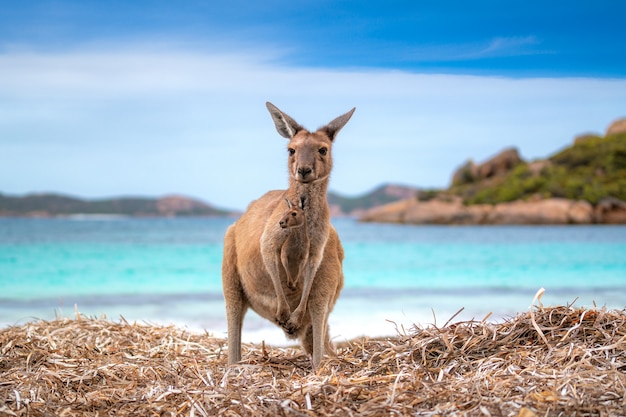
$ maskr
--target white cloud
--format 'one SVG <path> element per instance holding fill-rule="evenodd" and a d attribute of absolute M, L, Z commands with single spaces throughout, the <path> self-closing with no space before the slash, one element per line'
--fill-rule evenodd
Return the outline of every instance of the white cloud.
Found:
<path fill-rule="evenodd" d="M 626 80 L 568 79 L 512 79 L 489 77 L 414 74 L 396 71 L 345 71 L 286 67 L 277 64 L 277 51 L 257 51 L 251 54 L 195 52 L 139 47 L 124 49 L 97 49 L 58 53 L 11 52 L 0 56 L 0 192 L 20 193 L 47 190 L 96 197 L 134 194 L 155 195 L 174 192 L 191 194 L 220 205 L 241 208 L 266 190 L 286 185 L 284 153 L 285 140 L 276 133 L 263 103 L 268 99 L 312 130 L 356 105 L 357 113 L 339 136 L 335 149 L 335 170 L 330 188 L 354 195 L 387 181 L 426 186 L 446 186 L 453 170 L 467 158 L 483 159 L 510 145 L 517 145 L 526 158 L 544 157 L 569 143 L 574 135 L 590 130 L 601 131 L 626 108 Z M 531 42 L 528 38 L 491 45 L 494 50 Z"/>

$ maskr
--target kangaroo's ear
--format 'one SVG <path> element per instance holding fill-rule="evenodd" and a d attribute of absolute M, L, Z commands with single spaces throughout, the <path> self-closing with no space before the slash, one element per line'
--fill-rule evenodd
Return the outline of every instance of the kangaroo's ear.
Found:
<path fill-rule="evenodd" d="M 300 207 L 303 211 L 305 208 L 306 196 L 302 195 L 300 198 Z"/>
<path fill-rule="evenodd" d="M 293 204 L 288 198 L 285 198 L 285 200 L 287 204 L 289 209 L 292 209 L 294 205 Z"/>
<path fill-rule="evenodd" d="M 300 131 L 305 129 L 288 115 L 284 113 L 270 102 L 266 102 L 266 106 L 271 115 L 275 125 L 276 129 L 280 135 L 288 139 L 290 139 Z"/>
<path fill-rule="evenodd" d="M 331 141 L 335 141 L 334 140 L 338 132 L 345 126 L 352 116 L 356 109 L 357 108 L 352 108 L 351 110 L 344 114 L 336 118 L 329 123 L 325 126 L 318 129 L 318 131 L 322 131 L 326 133 Z"/>

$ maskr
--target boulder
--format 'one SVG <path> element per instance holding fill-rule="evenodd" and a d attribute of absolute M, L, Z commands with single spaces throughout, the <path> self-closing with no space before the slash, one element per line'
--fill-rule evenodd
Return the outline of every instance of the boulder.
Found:
<path fill-rule="evenodd" d="M 587 224 L 593 222 L 593 208 L 588 202 L 582 201 L 576 201 L 559 198 L 552 198 L 536 201 L 517 201 L 497 204 L 487 217 L 487 223 L 492 224 L 561 224 Z"/>
<path fill-rule="evenodd" d="M 477 165 L 471 159 L 467 162 L 456 171 L 453 175 L 452 184 L 459 185 L 479 181 L 493 177 L 505 175 L 510 171 L 518 164 L 523 161 L 520 157 L 517 148 L 508 148 L 493 157 L 482 163 Z"/>
<path fill-rule="evenodd" d="M 409 206 L 404 217 L 405 223 L 414 224 L 480 224 L 484 223 L 487 213 L 491 210 L 491 206 L 487 205 L 464 206 L 459 199 L 448 201 L 436 199 L 425 202 L 417 202 Z"/>
<path fill-rule="evenodd" d="M 626 224 L 626 202 L 613 197 L 608 197 L 601 200 L 596 207 L 594 213 L 595 220 L 597 223 L 610 224 Z"/>
<path fill-rule="evenodd" d="M 477 170 L 479 179 L 485 179 L 490 177 L 503 175 L 507 173 L 522 161 L 516 148 L 510 148 L 504 150 L 495 156 L 478 166 Z"/>
<path fill-rule="evenodd" d="M 608 136 L 626 132 L 626 118 L 622 118 L 614 121 L 608 128 L 606 132 L 606 136 Z"/>
<path fill-rule="evenodd" d="M 589 224 L 594 223 L 594 219 L 595 219 L 593 207 L 589 202 L 583 200 L 579 200 L 571 203 L 568 211 L 569 223 L 572 224 Z"/>
<path fill-rule="evenodd" d="M 405 214 L 410 206 L 418 203 L 416 199 L 412 198 L 398 201 L 369 209 L 359 218 L 360 221 L 367 222 L 399 223 L 403 223 L 404 221 Z"/>

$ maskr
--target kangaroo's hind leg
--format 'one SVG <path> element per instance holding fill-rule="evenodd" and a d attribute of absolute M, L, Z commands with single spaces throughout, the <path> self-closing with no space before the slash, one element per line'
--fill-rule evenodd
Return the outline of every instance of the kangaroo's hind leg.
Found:
<path fill-rule="evenodd" d="M 227 230 L 225 238 L 224 251 L 224 255 L 222 265 L 222 282 L 226 308 L 226 314 L 228 330 L 228 361 L 229 365 L 235 364 L 241 360 L 241 337 L 243 321 L 248 305 L 241 283 L 241 278 L 236 268 L 237 260 L 233 235 L 234 235 L 232 227 Z"/>

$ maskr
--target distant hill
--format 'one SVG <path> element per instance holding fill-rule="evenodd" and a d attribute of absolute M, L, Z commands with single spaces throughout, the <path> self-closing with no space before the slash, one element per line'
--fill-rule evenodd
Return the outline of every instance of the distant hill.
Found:
<path fill-rule="evenodd" d="M 0 216 L 52 217 L 78 215 L 113 215 L 141 217 L 213 216 L 228 216 L 236 213 L 216 208 L 208 204 L 198 200 L 182 196 L 168 196 L 160 198 L 149 198 L 133 197 L 90 200 L 50 193 L 44 194 L 31 194 L 23 196 L 12 196 L 0 194 Z"/>
<path fill-rule="evenodd" d="M 328 192 L 328 202 L 333 216 L 357 216 L 371 208 L 383 205 L 400 200 L 411 198 L 415 198 L 420 191 L 414 187 L 388 184 L 380 186 L 369 192 L 355 197 L 348 197 L 332 192 Z"/>
<path fill-rule="evenodd" d="M 134 217 L 171 217 L 194 216 L 237 216 L 239 212 L 220 209 L 196 199 L 182 196 L 168 196 L 160 198 L 134 197 L 99 199 L 86 199 L 53 193 L 31 194 L 20 196 L 13 196 L 0 193 L 0 217 L 53 217 L 79 215 L 114 215 Z M 382 185 L 370 192 L 356 197 L 348 197 L 332 192 L 327 193 L 332 216 L 353 216 L 373 207 L 408 198 L 414 198 L 419 192 L 416 188 L 394 185 Z"/>
<path fill-rule="evenodd" d="M 545 159 L 528 162 L 521 159 L 514 148 L 506 150 L 480 165 L 476 165 L 469 162 L 455 173 L 453 183 L 446 192 L 461 197 L 466 204 L 493 204 L 531 198 L 565 198 L 575 200 L 584 200 L 596 206 L 603 198 L 612 197 L 626 202 L 626 131 L 605 136 L 585 135 L 576 138 L 573 144 Z"/>

